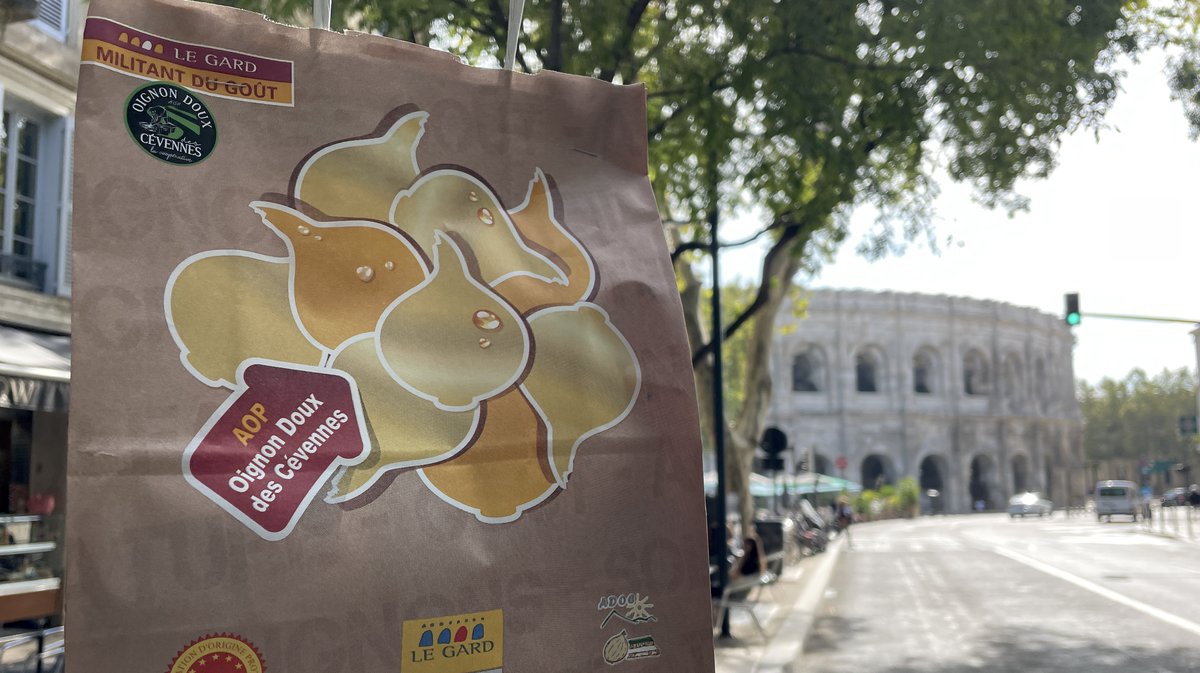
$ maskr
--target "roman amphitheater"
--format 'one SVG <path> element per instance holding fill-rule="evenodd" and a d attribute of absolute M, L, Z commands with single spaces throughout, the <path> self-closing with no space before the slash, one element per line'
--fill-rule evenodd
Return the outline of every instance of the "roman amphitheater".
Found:
<path fill-rule="evenodd" d="M 1010 495 L 1030 490 L 1042 492 L 1059 506 L 1081 501 L 1085 489 L 1081 455 L 1082 419 L 1074 394 L 1071 333 L 1058 316 L 993 301 L 944 296 L 845 290 L 818 290 L 807 293 L 807 312 L 803 318 L 785 318 L 793 313 L 785 305 L 773 350 L 774 392 L 766 424 L 786 431 L 791 447 L 785 458 L 794 470 L 795 461 L 811 450 L 817 472 L 842 476 L 872 488 L 910 476 L 922 485 L 925 510 L 950 513 L 1004 508 Z M 839 458 L 844 458 L 845 470 L 838 470 Z"/>

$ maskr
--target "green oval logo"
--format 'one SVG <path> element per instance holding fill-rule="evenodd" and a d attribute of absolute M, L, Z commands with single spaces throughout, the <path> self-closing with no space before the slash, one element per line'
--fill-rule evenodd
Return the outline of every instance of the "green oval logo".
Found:
<path fill-rule="evenodd" d="M 125 105 L 125 115 L 127 128 L 135 143 L 154 158 L 176 165 L 191 165 L 201 162 L 211 154 L 217 143 L 217 130 L 215 121 L 208 107 L 195 93 L 169 82 L 154 82 L 136 89 L 128 98 Z"/>

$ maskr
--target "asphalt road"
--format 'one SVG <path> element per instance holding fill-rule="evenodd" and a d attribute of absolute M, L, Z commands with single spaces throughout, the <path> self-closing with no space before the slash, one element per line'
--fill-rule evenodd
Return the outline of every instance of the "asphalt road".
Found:
<path fill-rule="evenodd" d="M 948 673 L 954 671 L 1079 673 L 1136 672 L 1200 673 L 1200 545 L 1149 535 L 1139 525 L 1064 518 L 1061 513 L 1050 519 L 1009 520 L 1004 514 L 937 517 L 856 525 L 852 530 L 852 547 L 842 553 L 795 670 L 807 673 Z"/>

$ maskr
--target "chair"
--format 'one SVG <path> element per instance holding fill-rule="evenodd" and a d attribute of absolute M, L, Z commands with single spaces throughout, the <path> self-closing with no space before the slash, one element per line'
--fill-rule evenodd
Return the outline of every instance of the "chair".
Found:
<path fill-rule="evenodd" d="M 36 673 L 39 659 L 38 634 L 34 633 L 6 638 L 0 641 L 0 673 Z"/>
<path fill-rule="evenodd" d="M 40 655 L 41 661 L 41 673 L 63 673 L 65 666 L 65 662 L 64 649 L 60 647 L 50 650 L 43 650 Z"/>
<path fill-rule="evenodd" d="M 739 577 L 726 585 L 718 602 L 714 630 L 723 622 L 726 610 L 735 609 L 741 609 L 747 611 L 756 629 L 765 641 L 767 637 L 766 631 L 753 609 L 763 587 L 771 585 L 778 579 L 778 575 L 768 570 L 757 575 Z"/>
<path fill-rule="evenodd" d="M 63 673 L 65 666 L 64 641 L 64 628 L 60 626 L 44 630 L 42 634 L 42 650 L 40 654 L 41 664 L 40 673 Z"/>
<path fill-rule="evenodd" d="M 60 626 L 46 629 L 42 632 L 43 637 L 42 644 L 42 650 L 63 649 L 64 645 L 64 627 Z"/>

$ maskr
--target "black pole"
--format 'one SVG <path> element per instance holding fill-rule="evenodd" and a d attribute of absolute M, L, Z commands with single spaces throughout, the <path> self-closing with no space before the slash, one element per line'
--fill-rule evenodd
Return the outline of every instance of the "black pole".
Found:
<path fill-rule="evenodd" d="M 712 282 L 711 305 L 713 360 L 712 381 L 714 448 L 717 478 L 716 516 L 724 539 L 728 516 L 727 509 L 726 457 L 725 450 L 725 420 L 723 390 L 723 340 L 722 329 L 718 225 L 719 220 L 715 171 L 715 166 L 710 166 L 713 176 L 710 186 L 710 202 L 708 218 L 710 233 L 709 250 L 712 262 Z M 720 549 L 718 556 L 718 590 L 723 594 L 728 583 L 729 569 L 727 549 Z M 721 637 L 731 637 L 728 611 L 725 610 L 721 626 Z"/>

